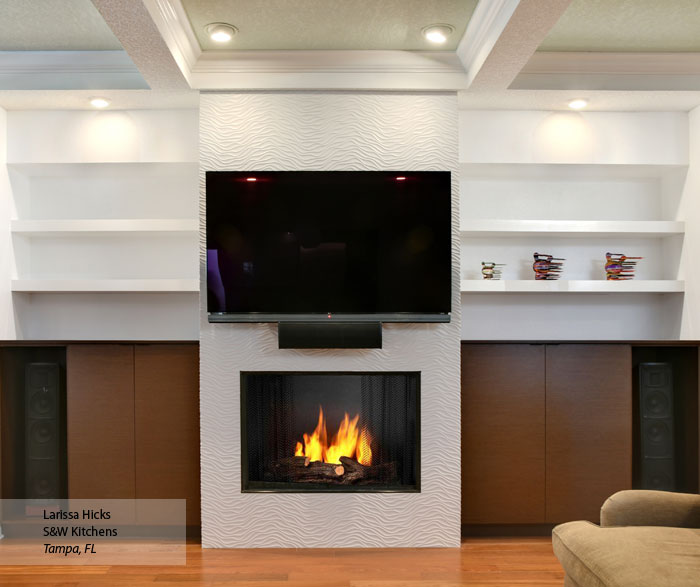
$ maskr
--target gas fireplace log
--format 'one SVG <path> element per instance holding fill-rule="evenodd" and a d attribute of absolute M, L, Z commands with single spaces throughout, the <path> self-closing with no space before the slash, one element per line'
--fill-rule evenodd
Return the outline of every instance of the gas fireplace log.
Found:
<path fill-rule="evenodd" d="M 273 473 L 276 480 L 281 481 L 287 481 L 311 483 L 320 483 L 335 482 L 343 474 L 336 471 L 340 466 L 336 464 L 318 462 L 318 461 L 309 462 L 308 458 L 302 457 L 291 457 L 278 460 L 273 466 Z"/>
<path fill-rule="evenodd" d="M 379 465 L 372 465 L 366 466 L 361 464 L 357 461 L 346 457 L 341 457 L 339 459 L 345 468 L 345 474 L 344 476 L 345 482 L 351 484 L 356 483 L 361 484 L 371 482 L 383 481 L 392 482 L 396 480 L 396 463 L 392 462 Z"/>
<path fill-rule="evenodd" d="M 392 462 L 380 465 L 365 466 L 354 460 L 347 457 L 340 457 L 341 464 L 325 463 L 316 461 L 310 462 L 304 457 L 289 457 L 280 460 L 272 465 L 272 475 L 275 481 L 290 482 L 335 484 L 339 485 L 366 484 L 380 482 L 394 482 L 396 478 L 396 464 Z"/>

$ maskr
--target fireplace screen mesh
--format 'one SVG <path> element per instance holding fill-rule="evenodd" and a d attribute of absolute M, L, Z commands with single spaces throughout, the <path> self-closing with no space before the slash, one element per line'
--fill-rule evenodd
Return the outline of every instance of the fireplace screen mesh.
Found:
<path fill-rule="evenodd" d="M 419 487 L 418 454 L 420 373 L 313 373 L 249 372 L 242 374 L 241 387 L 242 427 L 242 478 L 244 491 L 417 491 Z"/>

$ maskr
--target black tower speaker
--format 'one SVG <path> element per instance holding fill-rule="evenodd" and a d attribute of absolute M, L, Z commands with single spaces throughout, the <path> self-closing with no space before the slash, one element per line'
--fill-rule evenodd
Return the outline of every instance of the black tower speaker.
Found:
<path fill-rule="evenodd" d="M 25 369 L 25 498 L 47 500 L 61 498 L 62 463 L 61 446 L 60 372 L 58 363 L 27 363 Z"/>
<path fill-rule="evenodd" d="M 672 368 L 670 363 L 641 363 L 639 367 L 641 455 L 641 488 L 671 491 L 675 490 L 674 425 L 673 384 Z"/>

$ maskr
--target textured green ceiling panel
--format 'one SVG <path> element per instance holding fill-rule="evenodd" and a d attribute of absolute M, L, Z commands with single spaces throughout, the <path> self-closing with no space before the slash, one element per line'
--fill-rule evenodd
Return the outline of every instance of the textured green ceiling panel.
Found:
<path fill-rule="evenodd" d="M 570 6 L 542 43 L 538 50 L 543 51 L 643 52 L 700 52 L 700 0 L 574 0 Z"/>
<path fill-rule="evenodd" d="M 181 0 L 203 50 L 455 50 L 464 32 L 478 0 L 236 0 Z M 206 34 L 204 26 L 213 22 L 225 22 L 237 27 L 239 32 L 234 41 L 223 46 L 211 41 Z M 420 33 L 424 26 L 443 22 L 453 26 L 455 31 L 445 44 L 437 46 L 426 41 Z"/>
<path fill-rule="evenodd" d="M 0 51 L 77 51 L 122 50 L 121 45 L 90 0 L 0 0 Z"/>

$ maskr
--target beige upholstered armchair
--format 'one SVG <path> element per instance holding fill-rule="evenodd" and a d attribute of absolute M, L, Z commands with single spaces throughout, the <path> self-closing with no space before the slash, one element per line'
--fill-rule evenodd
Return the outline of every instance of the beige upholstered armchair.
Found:
<path fill-rule="evenodd" d="M 605 502 L 601 510 L 601 526 L 579 521 L 562 524 L 553 529 L 553 548 L 566 573 L 565 587 L 700 587 L 700 495 L 640 490 L 629 490 L 616 493 Z"/>

